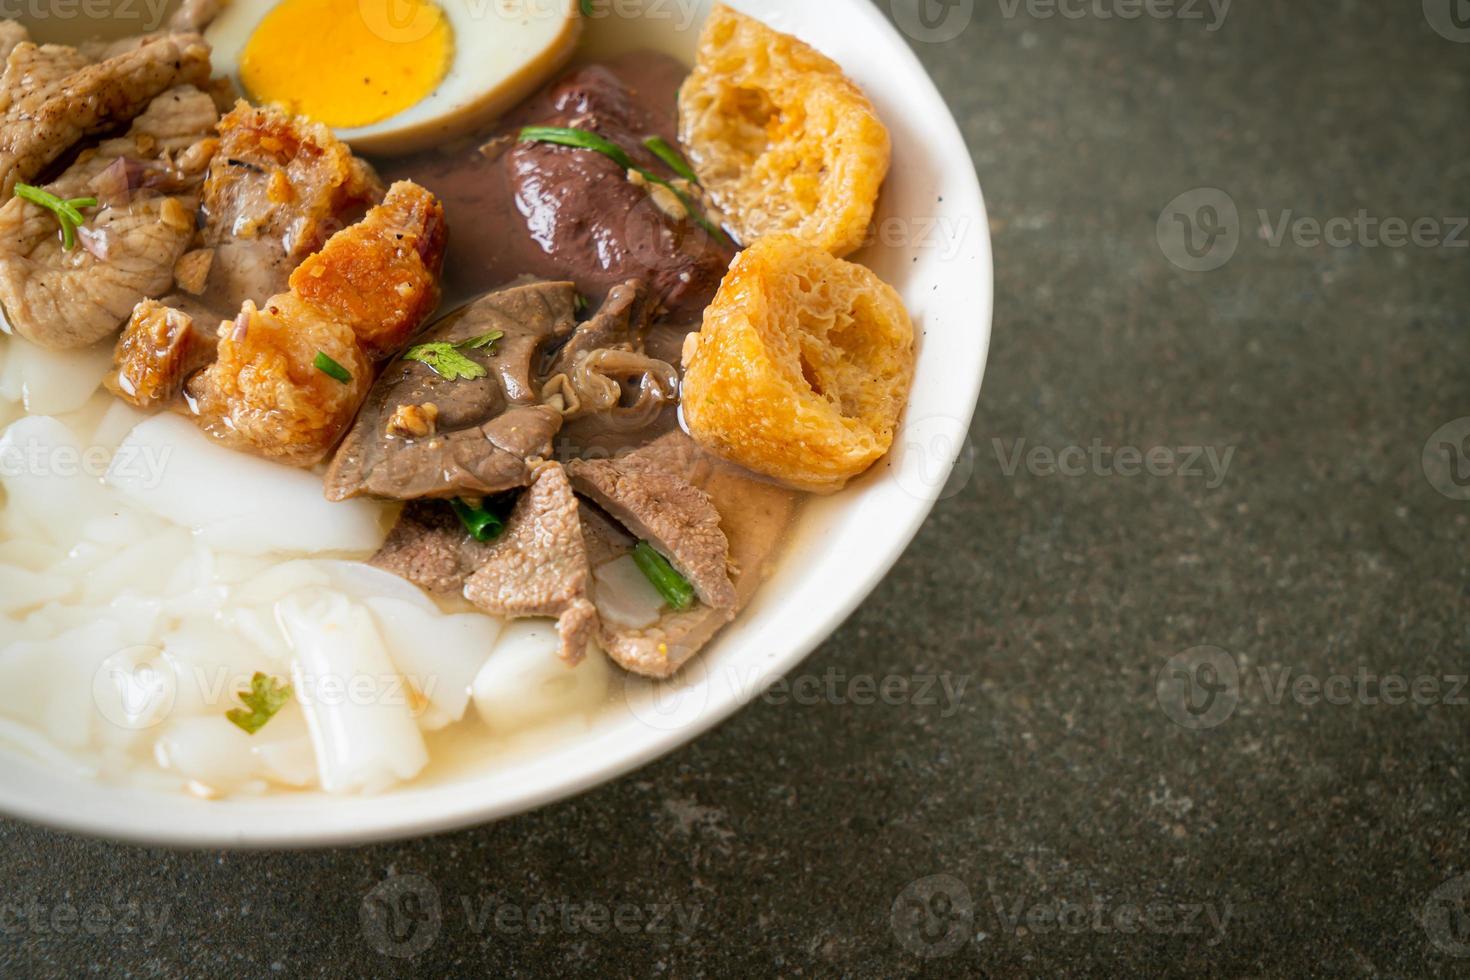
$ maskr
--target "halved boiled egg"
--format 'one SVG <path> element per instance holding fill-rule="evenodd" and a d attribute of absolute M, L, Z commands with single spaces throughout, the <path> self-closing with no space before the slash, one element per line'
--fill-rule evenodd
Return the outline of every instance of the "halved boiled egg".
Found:
<path fill-rule="evenodd" d="M 229 74 L 253 103 L 274 103 L 327 124 L 356 149 L 364 152 L 397 153 L 427 148 L 482 127 L 526 97 L 570 58 L 581 29 L 578 0 L 232 0 L 206 31 L 216 72 Z"/>

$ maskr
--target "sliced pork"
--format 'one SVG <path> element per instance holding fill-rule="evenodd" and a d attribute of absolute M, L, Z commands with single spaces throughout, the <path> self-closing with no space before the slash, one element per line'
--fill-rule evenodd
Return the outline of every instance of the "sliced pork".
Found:
<path fill-rule="evenodd" d="M 211 98 L 196 88 L 183 86 L 157 97 L 125 134 L 83 152 L 75 163 L 45 189 L 63 199 L 97 196 L 100 206 L 89 213 L 77 247 L 65 251 L 52 211 L 15 197 L 0 207 L 0 308 L 16 334 L 42 346 L 58 350 L 88 346 L 115 333 L 140 301 L 165 294 L 174 284 L 174 267 L 193 239 L 200 186 L 216 144 L 213 132 L 218 116 Z"/>
<path fill-rule="evenodd" d="M 9 198 L 16 183 L 31 180 L 85 137 L 105 132 L 135 119 L 158 95 L 181 84 L 206 85 L 210 74 L 209 48 L 197 33 L 162 36 L 96 64 L 87 64 L 84 56 L 71 49 L 20 42 L 10 53 L 0 83 L 0 198 Z"/>
<path fill-rule="evenodd" d="M 184 379 L 179 376 L 195 362 L 193 345 L 209 342 L 203 326 L 188 315 L 146 304 L 135 311 L 115 353 L 117 372 L 107 382 L 115 394 L 139 405 L 183 387 L 191 414 L 206 432 L 228 446 L 298 466 L 313 466 L 329 452 L 352 421 L 373 383 L 376 360 L 415 333 L 437 304 L 440 273 L 447 236 L 442 208 L 432 194 L 412 182 L 400 182 L 358 223 L 336 234 L 291 276 L 289 290 L 258 304 L 248 299 L 232 320 L 219 327 L 210 365 Z"/>
<path fill-rule="evenodd" d="M 382 200 L 383 190 L 375 174 L 325 127 L 271 108 L 258 109 L 240 102 L 218 122 L 219 141 L 201 193 L 205 219 L 193 248 L 174 266 L 177 291 L 158 302 L 136 307 L 116 352 L 117 374 L 109 379 L 109 387 L 122 398 L 140 407 L 160 406 L 181 393 L 188 378 L 215 358 L 219 323 L 237 318 L 248 302 L 255 308 L 290 289 L 291 275 L 303 259 L 322 246 L 330 234 L 355 222 L 369 205 Z M 338 273 L 307 289 L 318 295 L 329 286 L 341 299 L 345 276 L 357 274 L 339 260 Z M 425 250 L 442 252 L 442 240 L 416 238 Z M 439 237 L 445 232 L 442 215 L 431 222 Z M 379 267 L 365 262 L 359 270 L 370 275 Z M 327 266 L 314 266 L 325 276 Z"/>

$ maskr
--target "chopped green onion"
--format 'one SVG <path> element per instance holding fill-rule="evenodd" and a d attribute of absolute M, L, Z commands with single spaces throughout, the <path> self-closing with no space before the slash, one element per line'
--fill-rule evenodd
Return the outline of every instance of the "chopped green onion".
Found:
<path fill-rule="evenodd" d="M 487 542 L 498 538 L 506 525 L 501 517 L 483 506 L 475 507 L 459 498 L 454 498 L 449 501 L 451 507 L 465 528 L 477 541 Z"/>
<path fill-rule="evenodd" d="M 353 376 L 339 363 L 324 352 L 318 351 L 313 362 L 316 369 L 343 384 L 350 384 Z"/>
<path fill-rule="evenodd" d="M 17 183 L 14 188 L 15 196 L 49 210 L 55 215 L 62 232 L 64 251 L 70 251 L 75 245 L 75 232 L 86 220 L 79 209 L 95 207 L 99 203 L 95 197 L 88 197 L 65 200 L 43 189 L 23 183 Z"/>
<path fill-rule="evenodd" d="M 227 719 L 248 734 L 254 735 L 272 719 L 292 698 L 292 688 L 261 672 L 256 672 L 251 680 L 249 689 L 237 692 L 237 696 L 244 707 L 231 709 L 226 714 Z"/>
<path fill-rule="evenodd" d="M 626 171 L 636 172 L 649 182 L 661 185 L 673 192 L 685 209 L 691 219 L 712 237 L 721 240 L 729 240 L 727 236 L 701 212 L 691 197 L 662 177 L 636 165 L 622 148 L 594 132 L 575 128 L 557 127 L 525 127 L 520 131 L 519 139 L 524 142 L 542 142 L 599 152 L 611 159 Z"/>
<path fill-rule="evenodd" d="M 458 342 L 454 346 L 461 350 L 475 350 L 490 346 L 504 337 L 504 332 L 496 330 Z"/>
<path fill-rule="evenodd" d="M 524 142 L 542 142 L 571 147 L 596 151 L 610 158 L 625 170 L 637 169 L 632 160 L 622 148 L 596 133 L 583 129 L 560 127 L 529 126 L 522 129 L 518 138 Z"/>
<path fill-rule="evenodd" d="M 694 590 L 688 581 L 674 569 L 668 561 L 645 541 L 639 541 L 632 554 L 635 563 L 669 605 L 679 611 L 687 610 L 694 602 Z"/>
<path fill-rule="evenodd" d="M 695 185 L 700 183 L 697 175 L 679 150 L 669 144 L 660 137 L 654 136 L 645 140 L 644 145 L 661 160 L 681 177 Z"/>
<path fill-rule="evenodd" d="M 592 17 L 594 13 L 593 6 L 593 0 L 580 0 L 580 8 L 581 12 L 584 17 Z"/>

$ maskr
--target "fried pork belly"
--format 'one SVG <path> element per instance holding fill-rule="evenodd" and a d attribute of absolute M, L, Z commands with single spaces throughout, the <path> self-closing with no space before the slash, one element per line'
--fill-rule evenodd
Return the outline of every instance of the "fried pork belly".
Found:
<path fill-rule="evenodd" d="M 186 394 L 199 424 L 215 438 L 229 446 L 294 465 L 310 467 L 321 460 L 347 428 L 372 385 L 375 360 L 404 343 L 436 306 L 446 235 L 442 207 L 430 192 L 411 182 L 400 182 L 358 223 L 338 233 L 291 277 L 291 289 L 259 305 L 247 300 L 235 320 L 219 326 L 217 359 L 186 382 Z M 133 332 L 149 328 L 149 318 L 133 318 L 119 347 L 120 374 L 163 390 L 169 384 L 145 354 L 161 349 L 176 362 L 175 343 L 160 345 L 131 344 Z M 324 355 L 346 372 L 345 381 L 318 367 L 318 355 Z M 125 357 L 132 350 L 142 350 L 145 356 L 134 361 Z"/>
<path fill-rule="evenodd" d="M 219 121 L 219 144 L 202 191 L 205 222 L 194 249 L 175 271 L 179 292 L 136 309 L 114 356 L 119 370 L 107 383 L 118 396 L 141 408 L 164 405 L 180 395 L 189 376 L 213 360 L 218 343 L 215 327 L 223 320 L 234 320 L 248 302 L 256 312 L 271 305 L 271 298 L 291 291 L 291 275 L 300 262 L 384 195 L 378 177 L 325 127 L 271 108 L 256 109 L 241 101 Z M 355 278 L 405 261 L 405 256 L 365 256 L 360 239 L 349 250 L 344 241 L 331 265 L 319 261 L 312 267 L 319 271 L 305 292 L 331 306 L 328 289 L 354 288 Z M 442 249 L 442 242 L 424 242 L 425 254 Z M 364 324 L 365 335 L 391 326 Z M 420 226 L 444 227 L 423 217 Z M 414 314 L 405 307 L 398 318 Z"/>
<path fill-rule="evenodd" d="M 242 101 L 219 121 L 220 151 L 213 164 L 205 190 L 204 204 L 208 217 L 204 232 L 205 245 L 215 246 L 235 240 L 268 242 L 279 249 L 288 263 L 287 275 L 301 259 L 321 248 L 326 239 L 346 225 L 346 215 L 381 201 L 384 189 L 376 174 L 324 125 L 286 113 L 275 107 L 256 108 Z"/>

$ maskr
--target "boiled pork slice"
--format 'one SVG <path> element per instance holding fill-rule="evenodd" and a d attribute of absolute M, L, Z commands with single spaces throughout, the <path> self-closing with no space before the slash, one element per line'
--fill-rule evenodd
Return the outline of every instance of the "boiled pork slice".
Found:
<path fill-rule="evenodd" d="M 382 200 L 383 189 L 375 174 L 324 126 L 269 108 L 256 108 L 240 102 L 219 121 L 220 140 L 203 187 L 204 228 L 174 271 L 178 291 L 157 302 L 138 305 L 116 350 L 117 373 L 108 380 L 115 394 L 138 407 L 164 406 L 181 392 L 191 375 L 214 360 L 218 347 L 217 329 L 222 321 L 234 321 L 247 302 L 260 305 L 289 290 L 293 271 L 325 242 L 322 236 L 351 224 L 368 205 Z M 418 236 L 422 247 L 442 247 L 439 238 Z M 340 281 L 340 276 L 324 277 L 313 292 Z M 362 267 L 371 274 L 377 267 L 369 263 Z M 442 235 L 443 220 L 434 223 Z"/>
<path fill-rule="evenodd" d="M 160 95 L 133 123 L 127 134 L 83 152 L 76 162 L 45 189 L 61 198 L 100 197 L 100 207 L 88 213 L 76 247 L 64 251 L 53 212 L 15 197 L 0 207 L 0 308 L 15 333 L 52 350 L 86 347 L 116 332 L 141 300 L 162 295 L 174 285 L 174 266 L 193 240 L 200 185 L 216 144 L 213 133 L 218 116 L 210 96 L 188 85 Z"/>
<path fill-rule="evenodd" d="M 94 64 L 74 49 L 20 42 L 10 51 L 0 82 L 0 198 L 9 198 L 16 183 L 32 180 L 83 138 L 112 130 L 136 118 L 161 94 L 179 85 L 206 85 L 210 74 L 209 48 L 198 34 L 173 34 L 156 38 L 136 48 Z"/>

